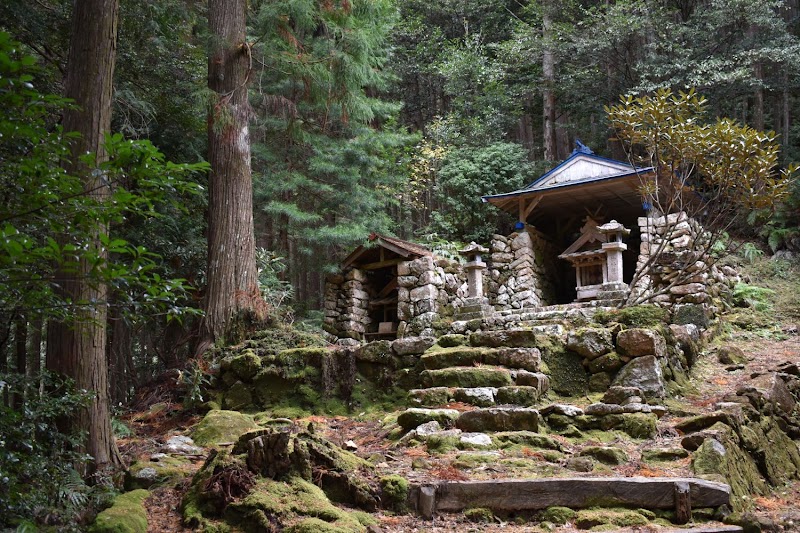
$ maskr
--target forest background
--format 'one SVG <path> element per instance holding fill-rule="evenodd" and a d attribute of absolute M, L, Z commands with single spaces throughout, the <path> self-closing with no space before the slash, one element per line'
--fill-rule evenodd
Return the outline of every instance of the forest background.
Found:
<path fill-rule="evenodd" d="M 348 251 L 374 232 L 420 241 L 447 253 L 454 241 L 486 241 L 492 232 L 509 232 L 513 221 L 480 201 L 479 196 L 518 189 L 569 155 L 577 138 L 603 156 L 627 158 L 609 127 L 604 107 L 618 103 L 621 95 L 693 88 L 708 98 L 708 116 L 727 116 L 760 130 L 774 130 L 785 166 L 800 159 L 800 7 L 796 0 L 623 0 L 619 1 L 419 0 L 252 0 L 248 6 L 249 97 L 255 232 L 260 291 L 266 303 L 286 320 L 318 324 L 325 277 Z M 189 0 L 121 0 L 114 80 L 110 171 L 128 179 L 115 201 L 118 208 L 91 206 L 105 218 L 115 238 L 102 244 L 118 267 L 100 273 L 110 284 L 107 324 L 112 403 L 124 406 L 138 386 L 166 368 L 182 367 L 196 352 L 195 334 L 207 280 L 208 175 L 200 162 L 207 158 L 207 115 L 214 98 L 206 83 L 210 40 L 206 3 Z M 35 161 L 6 138 L 0 142 L 5 258 L 1 266 L 0 371 L 24 369 L 31 376 L 41 367 L 47 319 L 60 317 L 46 288 L 50 280 L 34 268 L 71 252 L 54 240 L 47 253 L 31 254 L 7 229 L 30 216 L 26 208 L 44 201 L 57 215 L 35 225 L 40 237 L 81 231 L 74 222 L 74 191 L 50 175 L 52 190 L 31 197 L 18 182 L 19 161 Z M 74 2 L 63 0 L 1 0 L 0 29 L 13 39 L 4 41 L 6 78 L 30 86 L 24 99 L 3 85 L 4 110 L 18 109 L 31 126 L 27 133 L 40 141 L 61 124 L 66 66 Z M 792 195 L 757 236 L 746 225 L 735 229 L 742 235 L 759 238 L 773 250 L 800 250 L 800 191 L 795 181 Z M 43 168 L 54 162 L 36 153 Z M 150 142 L 127 145 L 124 139 Z"/>

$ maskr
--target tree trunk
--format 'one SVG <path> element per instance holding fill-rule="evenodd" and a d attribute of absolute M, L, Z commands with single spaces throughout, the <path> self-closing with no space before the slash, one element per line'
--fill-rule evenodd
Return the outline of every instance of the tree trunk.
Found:
<path fill-rule="evenodd" d="M 255 319 L 263 319 L 264 307 L 258 292 L 255 256 L 250 144 L 248 122 L 250 112 L 247 87 L 251 64 L 251 56 L 246 40 L 246 0 L 208 0 L 208 18 L 212 41 L 208 65 L 208 87 L 217 94 L 215 105 L 208 112 L 209 159 L 211 166 L 209 201 L 208 264 L 208 280 L 204 326 L 204 337 L 218 339 L 224 335 L 233 317 L 244 313 L 253 314 Z"/>
<path fill-rule="evenodd" d="M 22 376 L 26 376 L 27 358 L 28 324 L 26 318 L 22 315 L 18 315 L 15 325 L 15 343 L 16 373 Z M 14 394 L 13 405 L 16 410 L 21 410 L 23 406 L 25 397 L 25 389 L 20 389 Z"/>
<path fill-rule="evenodd" d="M 65 96 L 74 100 L 77 107 L 64 112 L 63 131 L 81 133 L 71 146 L 71 160 L 68 170 L 82 175 L 87 194 L 99 201 L 107 199 L 110 192 L 103 177 L 78 160 L 86 152 L 96 154 L 97 164 L 107 159 L 103 138 L 110 129 L 113 79 L 115 60 L 119 0 L 77 0 L 74 7 L 71 36 L 65 83 Z M 106 356 L 106 341 L 107 287 L 104 283 L 91 282 L 92 264 L 81 258 L 78 272 L 58 282 L 71 302 L 93 302 L 77 309 L 73 320 L 69 323 L 51 321 L 48 327 L 47 367 L 74 378 L 77 388 L 91 391 L 95 395 L 89 406 L 76 414 L 77 427 L 87 433 L 86 452 L 95 460 L 88 466 L 87 475 L 108 465 L 120 463 L 111 428 L 108 395 L 108 370 Z M 99 223 L 94 229 L 95 238 L 91 245 L 103 259 L 107 254 L 101 248 L 99 236 L 108 230 Z"/>
<path fill-rule="evenodd" d="M 555 83 L 555 60 L 552 48 L 552 16 L 551 12 L 552 6 L 546 1 L 543 6 L 543 28 L 544 48 L 542 64 L 543 72 L 543 128 L 544 150 L 544 160 L 555 161 L 557 157 L 556 114 L 556 103 L 554 87 Z"/>

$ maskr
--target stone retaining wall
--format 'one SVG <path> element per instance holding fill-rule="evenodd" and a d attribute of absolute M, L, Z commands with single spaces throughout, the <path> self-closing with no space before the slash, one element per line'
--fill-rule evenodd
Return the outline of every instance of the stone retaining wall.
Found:
<path fill-rule="evenodd" d="M 552 274 L 553 265 L 546 264 L 545 257 L 556 257 L 558 253 L 548 242 L 534 231 L 514 232 L 507 237 L 498 234 L 492 236 L 488 286 L 490 301 L 497 310 L 504 310 L 546 306 L 554 302 L 554 287 L 550 280 L 555 278 Z"/>
<path fill-rule="evenodd" d="M 365 332 L 371 322 L 368 311 L 368 304 L 370 296 L 365 287 L 366 275 L 363 271 L 354 268 L 349 270 L 343 275 L 333 275 L 326 278 L 323 329 L 327 332 L 342 338 L 362 339 Z"/>
<path fill-rule="evenodd" d="M 452 308 L 463 304 L 468 295 L 466 275 L 460 263 L 443 259 L 436 259 L 432 257 L 422 257 L 413 261 L 403 262 L 398 265 L 398 318 L 400 322 L 398 329 L 398 337 L 409 335 L 433 335 L 432 324 L 446 311 L 452 314 Z"/>
<path fill-rule="evenodd" d="M 713 300 L 725 294 L 742 279 L 734 269 L 726 266 L 721 268 L 709 264 L 708 248 L 711 237 L 696 220 L 689 218 L 685 212 L 658 217 L 639 217 L 638 222 L 641 234 L 640 252 L 637 264 L 637 272 L 645 272 L 634 286 L 634 293 L 640 295 L 653 295 L 650 301 L 663 307 L 679 306 L 689 304 L 701 304 L 705 307 L 713 306 Z"/>

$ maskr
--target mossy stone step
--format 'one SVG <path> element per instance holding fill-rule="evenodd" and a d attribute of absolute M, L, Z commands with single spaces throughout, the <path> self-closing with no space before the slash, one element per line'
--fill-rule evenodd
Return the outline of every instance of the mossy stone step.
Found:
<path fill-rule="evenodd" d="M 467 432 L 527 431 L 537 432 L 539 425 L 539 413 L 535 409 L 516 407 L 506 408 L 483 408 L 461 413 L 455 423 L 456 427 Z"/>
<path fill-rule="evenodd" d="M 501 387 L 515 385 L 509 370 L 501 367 L 487 366 L 477 366 L 475 367 L 456 367 L 428 370 L 423 371 L 420 376 L 423 385 L 427 387 L 456 387 L 463 388 L 486 387 Z"/>
<path fill-rule="evenodd" d="M 429 350 L 419 358 L 426 370 L 432 370 L 441 369 L 458 366 L 468 366 L 485 363 L 486 354 L 495 351 L 489 348 L 480 348 L 461 346 Z"/>
<path fill-rule="evenodd" d="M 416 428 L 423 423 L 434 421 L 444 427 L 451 426 L 454 421 L 459 417 L 459 411 L 452 409 L 437 409 L 409 408 L 398 416 L 397 423 L 406 431 Z"/>
<path fill-rule="evenodd" d="M 408 392 L 412 404 L 424 407 L 434 407 L 444 405 L 452 401 L 458 402 L 479 407 L 490 407 L 496 405 L 530 406 L 536 404 L 544 394 L 540 388 L 531 386 L 506 386 L 504 387 L 434 387 L 423 389 L 413 389 Z"/>

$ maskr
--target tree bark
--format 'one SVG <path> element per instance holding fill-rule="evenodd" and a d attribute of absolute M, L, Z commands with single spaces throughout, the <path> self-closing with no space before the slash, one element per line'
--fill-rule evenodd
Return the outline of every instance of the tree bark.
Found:
<path fill-rule="evenodd" d="M 106 200 L 110 193 L 103 177 L 81 162 L 79 158 L 87 153 L 94 153 L 98 164 L 107 159 L 103 138 L 110 129 L 113 77 L 115 63 L 119 0 L 76 0 L 74 8 L 70 46 L 65 83 L 65 96 L 74 100 L 77 108 L 66 110 L 63 121 L 64 131 L 81 133 L 71 146 L 71 160 L 67 170 L 81 175 L 88 195 L 100 201 Z M 69 323 L 52 321 L 48 326 L 48 342 L 47 361 L 48 367 L 74 378 L 77 388 L 90 391 L 95 395 L 88 407 L 79 411 L 73 420 L 87 435 L 85 452 L 93 457 L 93 463 L 87 466 L 86 475 L 120 461 L 111 429 L 108 394 L 108 370 L 106 356 L 106 340 L 107 288 L 104 283 L 90 280 L 93 265 L 81 258 L 78 272 L 58 281 L 65 295 L 74 303 L 82 303 Z M 106 257 L 98 237 L 108 229 L 99 222 L 93 229 L 95 240 L 90 244 L 102 258 Z"/>
<path fill-rule="evenodd" d="M 18 315 L 15 325 L 15 345 L 16 373 L 25 376 L 27 371 L 27 351 L 28 329 L 28 324 L 25 316 Z M 16 410 L 21 410 L 23 406 L 25 397 L 25 389 L 21 389 L 14 394 L 13 405 Z"/>
<path fill-rule="evenodd" d="M 251 64 L 250 51 L 246 42 L 246 0 L 208 0 L 208 18 L 212 41 L 208 64 L 208 87 L 217 94 L 215 104 L 208 112 L 209 159 L 211 166 L 209 198 L 208 281 L 203 336 L 215 340 L 224 336 L 232 318 L 243 313 L 255 313 L 255 318 L 263 319 L 264 307 L 258 291 L 255 258 L 250 143 L 248 123 L 250 112 L 247 87 Z"/>
<path fill-rule="evenodd" d="M 545 42 L 542 62 L 543 74 L 543 128 L 544 150 L 544 160 L 555 161 L 557 157 L 556 114 L 556 101 L 554 88 L 555 82 L 555 60 L 552 48 L 552 18 L 550 2 L 544 2 L 542 7 L 543 15 L 543 37 Z"/>

